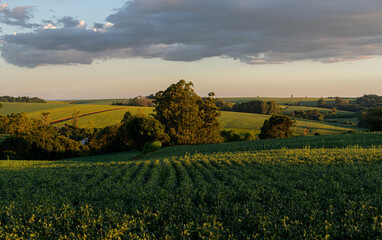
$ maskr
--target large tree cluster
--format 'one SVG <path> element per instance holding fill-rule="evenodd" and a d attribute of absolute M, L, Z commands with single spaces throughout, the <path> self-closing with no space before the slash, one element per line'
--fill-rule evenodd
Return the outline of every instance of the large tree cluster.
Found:
<path fill-rule="evenodd" d="M 204 144 L 220 142 L 221 141 L 220 130 L 220 125 L 217 118 L 220 114 L 220 109 L 216 106 L 212 97 L 202 98 L 195 93 L 193 89 L 193 83 L 180 80 L 179 82 L 171 85 L 164 91 L 156 92 L 155 99 L 155 118 L 159 120 L 165 127 L 165 132 L 170 136 L 170 145 L 199 144 Z"/>

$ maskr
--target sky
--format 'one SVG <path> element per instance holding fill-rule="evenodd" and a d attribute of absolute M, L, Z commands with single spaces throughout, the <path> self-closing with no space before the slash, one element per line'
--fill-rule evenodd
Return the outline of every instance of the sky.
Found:
<path fill-rule="evenodd" d="M 48 99 L 128 98 L 157 92 L 182 79 L 193 82 L 197 93 L 205 97 L 211 90 L 219 97 L 238 96 L 302 96 L 323 97 L 331 96 L 354 97 L 366 94 L 382 94 L 382 0 L 361 1 L 357 0 L 138 0 L 123 1 L 119 0 L 98 1 L 80 0 L 0 0 L 0 95 L 27 96 L 36 96 Z"/>

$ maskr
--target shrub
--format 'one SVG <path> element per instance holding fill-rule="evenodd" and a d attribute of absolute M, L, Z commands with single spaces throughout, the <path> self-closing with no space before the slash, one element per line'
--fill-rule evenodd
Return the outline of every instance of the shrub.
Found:
<path fill-rule="evenodd" d="M 12 135 L 5 140 L 0 144 L 0 151 L 3 159 L 12 157 L 12 159 L 29 160 L 52 160 L 85 155 L 88 151 L 88 147 L 83 145 L 79 142 L 72 140 L 61 135 L 54 129 L 48 125 L 47 127 L 38 129 L 30 132 Z"/>
<path fill-rule="evenodd" d="M 220 133 L 222 137 L 223 137 L 225 142 L 231 142 L 240 141 L 242 140 L 240 134 L 233 132 L 235 131 L 229 130 L 222 130 L 224 131 L 220 131 L 222 132 Z"/>
<path fill-rule="evenodd" d="M 131 118 L 123 124 L 121 126 L 118 130 L 118 138 L 122 141 L 130 144 L 135 148 L 140 150 L 147 143 L 158 141 L 164 143 L 168 142 L 168 135 L 164 132 L 165 128 L 160 122 L 152 117 L 148 117 L 133 117 Z"/>
<path fill-rule="evenodd" d="M 162 143 L 158 141 L 155 141 L 151 143 L 146 143 L 143 147 L 143 152 L 146 153 L 153 152 L 158 150 L 162 148 Z"/>
<path fill-rule="evenodd" d="M 262 139 L 268 139 L 283 138 L 292 137 L 293 135 L 293 131 L 291 128 L 294 124 L 296 122 L 287 116 L 283 115 L 273 115 L 271 118 L 264 121 L 264 124 L 261 129 L 261 133 L 259 134 L 259 138 Z"/>

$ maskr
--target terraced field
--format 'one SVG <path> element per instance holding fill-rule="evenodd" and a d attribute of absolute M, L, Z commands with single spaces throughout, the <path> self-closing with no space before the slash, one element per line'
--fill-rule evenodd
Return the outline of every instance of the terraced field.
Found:
<path fill-rule="evenodd" d="M 148 160 L 132 161 L 133 153 L 118 161 L 89 161 L 71 160 L 55 162 L 27 161 L 0 161 L 0 238 L 53 239 L 63 238 L 113 239 L 123 238 L 146 239 L 194 239 L 198 238 L 213 239 L 303 239 L 331 238 L 336 239 L 377 239 L 382 233 L 382 174 L 382 148 L 366 149 L 357 147 L 348 149 L 322 149 L 278 150 L 254 152 L 229 152 L 204 155 L 200 154 L 183 157 L 152 158 Z"/>

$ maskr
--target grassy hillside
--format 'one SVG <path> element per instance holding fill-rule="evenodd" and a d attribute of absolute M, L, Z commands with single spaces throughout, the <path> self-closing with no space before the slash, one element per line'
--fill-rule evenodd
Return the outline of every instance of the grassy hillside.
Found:
<path fill-rule="evenodd" d="M 278 139 L 260 140 L 241 142 L 232 142 L 216 144 L 204 145 L 179 146 L 165 147 L 158 151 L 146 155 L 145 159 L 169 158 L 172 156 L 183 156 L 197 154 L 206 154 L 228 152 L 243 152 L 248 151 L 271 150 L 285 148 L 283 149 L 321 148 L 325 148 L 329 149 L 334 148 L 343 148 L 355 146 L 367 148 L 378 147 L 382 149 L 382 132 L 376 133 L 368 133 L 346 134 L 323 136 L 299 137 L 283 139 Z"/>
<path fill-rule="evenodd" d="M 288 97 L 284 98 L 280 97 L 230 97 L 228 98 L 223 98 L 221 99 L 226 100 L 235 103 L 239 103 L 253 101 L 259 100 L 266 101 L 274 101 L 278 104 L 296 104 L 300 101 L 302 106 L 307 106 L 316 107 L 317 105 L 317 101 L 321 98 L 301 97 L 294 97 L 292 98 Z M 328 103 L 334 103 L 334 99 L 331 99 L 327 98 L 324 100 Z M 347 98 L 345 99 L 349 99 L 350 104 L 356 100 L 353 98 Z"/>
<path fill-rule="evenodd" d="M 331 111 L 331 109 L 314 107 L 296 106 L 282 106 L 284 110 L 283 111 L 284 114 L 289 114 L 293 111 L 301 111 L 316 110 L 320 111 L 322 113 L 326 113 Z M 353 116 L 357 113 L 353 112 L 346 111 L 340 110 L 338 110 L 337 113 L 338 116 Z"/>
<path fill-rule="evenodd" d="M 230 112 L 223 112 L 219 120 L 223 128 L 233 128 L 248 129 L 259 130 L 262 126 L 265 120 L 271 116 L 266 115 L 246 113 Z M 350 130 L 362 131 L 366 129 L 357 127 L 344 125 L 339 123 L 331 123 L 299 119 L 301 120 L 296 120 L 296 125 L 294 128 L 296 134 L 300 135 L 304 134 L 304 130 L 310 125 L 310 130 L 307 134 L 312 135 L 315 133 L 326 134 L 333 134 L 346 132 Z"/>
<path fill-rule="evenodd" d="M 90 99 L 88 100 L 79 100 L 71 101 L 71 104 L 81 104 L 98 105 L 112 105 L 113 102 L 122 99 Z"/>
<path fill-rule="evenodd" d="M 133 114 L 142 113 L 147 115 L 153 112 L 153 108 L 145 107 L 123 106 L 98 105 L 80 104 L 69 104 L 62 102 L 50 102 L 45 104 L 17 103 L 6 103 L 4 108 L 0 108 L 0 113 L 7 114 L 11 112 L 27 112 L 28 117 L 39 118 L 42 112 L 51 112 L 50 118 L 52 121 L 64 118 L 71 117 L 74 111 L 80 111 L 80 114 L 85 114 L 105 110 L 117 108 L 122 108 L 119 110 L 115 110 L 82 117 L 78 120 L 81 127 L 85 127 L 91 124 L 96 127 L 103 127 L 120 122 L 126 111 L 130 111 Z M 265 115 L 244 113 L 232 112 L 222 112 L 221 118 L 219 118 L 222 128 L 234 129 L 238 129 L 242 131 L 250 130 L 258 133 L 265 119 L 267 119 L 271 116 Z M 297 134 L 303 134 L 307 126 L 310 126 L 311 130 L 308 135 L 312 135 L 317 132 L 321 134 L 330 134 L 346 132 L 353 129 L 359 131 L 364 130 L 365 129 L 344 125 L 345 124 L 320 122 L 308 120 L 297 120 L 297 124 L 295 130 Z M 308 108 L 291 106 L 286 109 L 306 109 Z M 69 121 L 58 123 L 57 126 L 62 126 Z M 348 114 L 344 111 L 338 111 L 342 114 Z"/>
<path fill-rule="evenodd" d="M 307 106 L 317 106 L 317 102 L 320 98 L 310 98 L 300 97 L 288 98 L 268 97 L 234 97 L 232 98 L 223 98 L 221 99 L 226 100 L 235 103 L 239 103 L 253 101 L 261 100 L 262 101 L 274 101 L 278 104 L 296 104 L 300 101 L 302 105 Z M 325 99 L 328 103 L 335 100 L 332 99 Z"/>
<path fill-rule="evenodd" d="M 287 149 L 253 152 L 230 152 L 180 157 L 153 158 L 149 160 L 131 161 L 134 155 L 118 156 L 111 162 L 93 157 L 95 161 L 76 159 L 54 162 L 30 161 L 0 161 L 0 239 L 48 239 L 67 238 L 112 239 L 125 238 L 158 239 L 201 239 L 313 239 L 329 237 L 335 239 L 378 239 L 382 234 L 382 174 L 382 148 L 364 149 L 358 147 L 345 149 Z"/>
<path fill-rule="evenodd" d="M 99 113 L 79 118 L 79 126 L 81 127 L 85 127 L 89 125 L 89 123 L 93 123 L 95 127 L 103 127 L 112 125 L 121 122 L 122 119 L 124 115 L 127 111 L 130 111 L 133 115 L 138 114 L 143 114 L 148 115 L 153 112 L 153 108 L 147 107 L 124 106 L 122 106 L 120 110 L 111 111 L 109 112 Z M 58 126 L 62 126 L 66 123 L 71 123 L 69 122 L 62 122 L 54 125 Z M 112 107 L 121 107 L 119 106 L 108 106 L 109 108 Z M 87 105 L 75 105 L 78 106 L 89 106 Z M 103 105 L 99 105 L 97 106 L 101 106 Z M 107 106 L 102 106 L 105 107 Z"/>
<path fill-rule="evenodd" d="M 49 109 L 59 109 L 59 108 L 67 106 L 67 103 L 63 102 L 57 102 L 37 103 L 14 103 L 2 102 L 3 107 L 1 108 L 0 109 L 0 114 L 5 115 L 7 115 L 13 113 L 19 113 L 23 112 L 28 113 L 36 111 L 40 111 L 43 112 Z"/>

